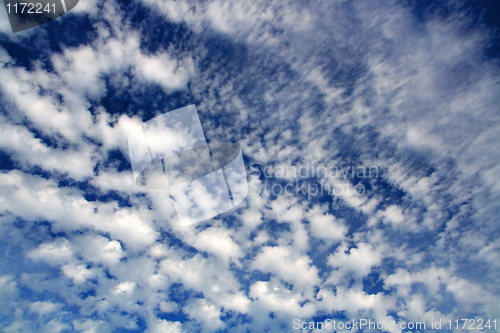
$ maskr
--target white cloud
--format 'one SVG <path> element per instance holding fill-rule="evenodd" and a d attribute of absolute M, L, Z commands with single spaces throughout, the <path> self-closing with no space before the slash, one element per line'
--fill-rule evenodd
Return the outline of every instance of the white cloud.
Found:
<path fill-rule="evenodd" d="M 217 307 L 216 305 L 205 299 L 191 299 L 183 308 L 183 312 L 191 319 L 197 322 L 201 325 L 203 332 L 211 332 L 225 328 L 225 323 L 220 319 L 221 313 L 221 308 Z"/>
<path fill-rule="evenodd" d="M 25 174 L 15 170 L 5 174 L 0 174 L 0 185 L 4 193 L 9 193 L 8 197 L 0 201 L 0 208 L 11 213 L 29 220 L 40 218 L 55 222 L 55 229 L 60 230 L 77 230 L 81 228 L 91 228 L 111 233 L 113 238 L 122 240 L 133 249 L 138 249 L 152 243 L 156 238 L 156 232 L 151 225 L 141 218 L 142 213 L 147 215 L 146 210 L 126 209 L 119 209 L 116 203 L 89 202 L 82 197 L 80 192 L 72 188 L 58 188 L 55 182 L 41 177 Z"/>
<path fill-rule="evenodd" d="M 252 269 L 257 269 L 263 272 L 270 272 L 274 274 L 278 277 L 293 284 L 298 289 L 310 294 L 315 285 L 319 284 L 320 280 L 318 276 L 318 269 L 312 264 L 311 259 L 304 255 L 294 255 L 293 251 L 289 248 L 277 246 L 274 247 L 264 246 L 261 252 L 256 256 L 251 264 Z"/>
<path fill-rule="evenodd" d="M 255 312 L 256 317 L 260 317 L 260 316 L 264 310 L 271 311 L 280 314 L 288 315 L 291 317 L 300 317 L 304 318 L 310 316 L 315 312 L 314 304 L 309 302 L 302 306 L 299 304 L 308 299 L 299 291 L 295 290 L 291 290 L 276 279 L 272 279 L 269 281 L 260 281 L 256 282 L 250 286 L 250 297 L 254 300 L 256 309 Z"/>
<path fill-rule="evenodd" d="M 113 293 L 113 294 L 118 295 L 122 295 L 129 296 L 133 293 L 135 288 L 136 288 L 136 284 L 133 282 L 131 281 L 128 281 L 120 283 L 114 288 Z"/>
<path fill-rule="evenodd" d="M 85 282 L 89 279 L 95 276 L 95 273 L 93 269 L 89 269 L 83 264 L 80 265 L 72 264 L 73 263 L 62 266 L 62 271 L 68 278 L 72 279 L 73 283 L 77 284 L 81 284 Z"/>
<path fill-rule="evenodd" d="M 204 230 L 196 235 L 191 235 L 185 234 L 185 239 L 189 241 L 192 245 L 194 247 L 201 251 L 205 251 L 214 254 L 220 258 L 225 262 L 228 263 L 230 259 L 237 264 L 239 264 L 238 260 L 243 254 L 237 243 L 234 242 L 229 231 L 218 228 L 211 227 Z M 188 234 L 190 232 L 186 230 Z"/>
<path fill-rule="evenodd" d="M 344 237 L 347 232 L 347 228 L 344 224 L 342 220 L 338 220 L 332 215 L 326 212 L 326 207 L 314 206 L 306 215 L 310 222 L 311 226 L 311 230 L 314 236 L 318 238 L 327 239 L 334 241 L 341 241 Z"/>
<path fill-rule="evenodd" d="M 72 240 L 72 244 L 79 250 L 86 259 L 95 263 L 104 263 L 111 266 L 117 265 L 125 254 L 120 243 L 115 240 L 110 240 L 104 237 L 95 235 L 85 235 L 87 236 L 77 237 Z"/>
<path fill-rule="evenodd" d="M 369 274 L 372 268 L 381 264 L 382 254 L 381 248 L 377 248 L 370 244 L 366 243 L 357 243 L 355 248 L 348 248 L 347 244 L 344 243 L 332 254 L 328 258 L 328 263 L 335 269 L 332 273 L 331 279 L 334 284 L 339 283 L 341 278 L 345 276 L 349 272 L 353 272 L 356 278 L 362 278 Z"/>
<path fill-rule="evenodd" d="M 38 248 L 33 250 L 28 253 L 28 257 L 35 260 L 43 260 L 51 264 L 56 265 L 62 264 L 68 262 L 73 256 L 73 252 L 71 248 L 71 244 L 65 239 L 61 239 L 56 242 L 45 244 L 41 244 Z"/>
<path fill-rule="evenodd" d="M 166 53 L 160 54 L 153 57 L 143 55 L 139 53 L 136 60 L 136 69 L 145 79 L 159 84 L 169 90 L 183 87 L 194 73 L 193 61 L 187 60 L 182 63 L 178 63 L 175 59 L 171 59 Z"/>
<path fill-rule="evenodd" d="M 61 304 L 49 302 L 35 301 L 37 302 L 31 303 L 29 307 L 31 312 L 36 313 L 40 315 L 44 315 L 58 310 L 61 308 Z"/>
<path fill-rule="evenodd" d="M 46 324 L 45 324 L 41 331 L 41 332 L 46 333 L 53 333 L 51 332 L 58 333 L 67 330 L 71 330 L 71 326 L 61 322 L 60 320 L 53 319 Z"/>
<path fill-rule="evenodd" d="M 183 332 L 181 323 L 177 321 L 175 322 L 168 321 L 163 319 L 155 319 L 149 322 L 148 323 L 148 328 L 145 332 L 152 333 L 181 333 Z"/>
<path fill-rule="evenodd" d="M 162 301 L 159 305 L 161 311 L 166 313 L 170 313 L 175 312 L 177 311 L 179 307 L 177 303 L 173 302 L 169 302 Z"/>
<path fill-rule="evenodd" d="M 109 330 L 109 327 L 106 322 L 99 320 L 95 321 L 90 319 L 86 320 L 77 320 L 73 322 L 73 329 L 79 332 L 86 333 L 103 333 Z"/>

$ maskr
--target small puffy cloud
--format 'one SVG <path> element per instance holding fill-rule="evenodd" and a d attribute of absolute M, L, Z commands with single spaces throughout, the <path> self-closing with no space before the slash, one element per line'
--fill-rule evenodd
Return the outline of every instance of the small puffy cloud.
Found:
<path fill-rule="evenodd" d="M 385 219 L 391 223 L 395 224 L 399 224 L 403 222 L 404 220 L 404 216 L 402 211 L 400 207 L 394 205 L 390 205 L 382 214 L 382 215 Z"/>
<path fill-rule="evenodd" d="M 53 265 L 58 265 L 69 262 L 73 258 L 73 254 L 72 247 L 69 241 L 65 239 L 61 239 L 51 243 L 42 244 L 28 253 L 28 257 L 34 260 L 42 260 L 49 263 Z"/>
<path fill-rule="evenodd" d="M 81 254 L 83 256 L 89 261 L 96 263 L 104 263 L 108 265 L 115 265 L 119 263 L 121 258 L 125 255 L 120 242 L 96 235 L 86 235 L 88 236 L 76 237 L 72 240 L 72 242 Z"/>
<path fill-rule="evenodd" d="M 232 239 L 230 231 L 219 228 L 210 227 L 195 235 L 187 235 L 186 240 L 188 240 L 193 244 L 191 245 L 199 250 L 211 253 L 221 258 L 225 262 L 229 262 L 230 258 L 237 264 L 238 260 L 243 254 L 238 244 Z"/>
<path fill-rule="evenodd" d="M 315 312 L 315 308 L 313 304 L 309 302 L 302 306 L 300 305 L 307 299 L 299 290 L 289 290 L 291 289 L 274 278 L 269 281 L 257 281 L 251 285 L 249 295 L 254 300 L 254 304 L 256 308 L 263 310 L 271 311 L 276 313 L 283 314 L 295 317 L 306 317 L 311 315 Z M 260 313 L 257 309 L 256 314 Z"/>
<path fill-rule="evenodd" d="M 185 60 L 181 62 L 171 58 L 165 53 L 152 56 L 146 56 L 138 53 L 135 63 L 137 73 L 146 80 L 154 82 L 162 86 L 167 90 L 177 89 L 183 87 L 190 78 L 194 71 L 193 64 L 191 60 Z"/>
<path fill-rule="evenodd" d="M 368 223 L 369 226 L 374 226 L 381 222 L 394 228 L 398 228 L 400 229 L 404 228 L 408 230 L 417 230 L 421 227 L 415 223 L 415 218 L 412 216 L 405 215 L 405 213 L 401 207 L 397 205 L 389 205 L 386 209 L 378 211 L 369 218 Z"/>
<path fill-rule="evenodd" d="M 72 325 L 74 330 L 78 332 L 87 333 L 101 333 L 108 332 L 110 327 L 109 328 L 109 324 L 104 321 L 100 320 L 96 320 L 88 319 L 86 320 L 77 320 L 73 321 Z"/>
<path fill-rule="evenodd" d="M 81 284 L 85 282 L 89 279 L 95 276 L 96 273 L 94 269 L 89 269 L 86 264 L 77 264 L 71 263 L 61 267 L 61 269 L 65 276 L 66 276 L 72 280 L 74 284 Z"/>
<path fill-rule="evenodd" d="M 168 313 L 175 312 L 178 310 L 179 306 L 177 303 L 173 302 L 168 302 L 162 301 L 159 303 L 159 307 L 162 312 Z"/>
<path fill-rule="evenodd" d="M 182 325 L 180 322 L 176 321 L 175 322 L 164 320 L 166 319 L 156 319 L 155 317 L 155 319 L 149 322 L 148 323 L 148 327 L 146 331 L 144 332 L 151 333 L 179 333 L 186 332 L 182 329 Z"/>
<path fill-rule="evenodd" d="M 62 331 L 66 331 L 71 330 L 71 326 L 62 322 L 61 321 L 56 319 L 53 319 L 44 325 L 40 332 L 45 333 L 58 333 Z"/>
<path fill-rule="evenodd" d="M 324 207 L 316 206 L 310 209 L 306 215 L 307 218 L 310 222 L 311 231 L 314 236 L 318 238 L 331 240 L 334 241 L 342 241 L 348 230 L 342 220 L 338 220 L 332 215 L 325 211 Z"/>
<path fill-rule="evenodd" d="M 31 303 L 29 306 L 30 311 L 37 314 L 42 315 L 48 314 L 55 311 L 59 310 L 62 306 L 62 305 L 57 303 L 53 303 L 49 301 L 36 301 L 38 302 Z"/>
<path fill-rule="evenodd" d="M 135 283 L 131 281 L 127 281 L 120 283 L 114 287 L 113 291 L 113 294 L 118 295 L 123 295 L 128 296 L 132 295 L 134 291 L 136 288 L 136 283 Z"/>
<path fill-rule="evenodd" d="M 2 276 L 0 276 L 0 291 L 3 293 L 12 293 L 16 291 L 17 289 L 17 284 L 14 280 L 12 276 L 6 275 Z"/>
<path fill-rule="evenodd" d="M 382 258 L 383 252 L 381 247 L 377 247 L 369 243 L 360 242 L 356 244 L 356 247 L 348 248 L 347 244 L 344 243 L 336 249 L 334 253 L 328 256 L 328 264 L 334 268 L 334 270 L 331 274 L 332 283 L 336 284 L 340 282 L 340 279 L 348 273 L 353 272 L 355 277 L 359 279 L 369 274 L 373 266 L 374 267 L 380 265 Z"/>
<path fill-rule="evenodd" d="M 391 297 L 383 297 L 382 293 L 376 294 L 368 294 L 361 290 L 356 288 L 352 289 L 342 286 L 337 288 L 335 293 L 327 289 L 322 289 L 318 292 L 317 296 L 320 301 L 317 308 L 321 308 L 327 311 L 346 311 L 352 319 L 354 317 L 362 310 L 368 310 L 375 314 L 375 317 L 382 319 L 386 319 L 387 311 L 395 306 L 395 300 Z"/>
<path fill-rule="evenodd" d="M 309 290 L 311 289 L 320 282 L 318 275 L 318 268 L 312 265 L 312 261 L 307 255 L 297 255 L 291 248 L 278 246 L 272 247 L 264 246 L 259 254 L 254 259 L 251 264 L 251 269 L 257 269 L 263 272 L 271 272 L 281 279 L 291 282 L 298 288 L 302 290 Z"/>
<path fill-rule="evenodd" d="M 191 319 L 195 321 L 201 325 L 203 332 L 211 332 L 225 328 L 225 323 L 220 319 L 221 313 L 221 308 L 217 306 L 211 302 L 205 299 L 190 299 L 187 303 L 183 308 L 183 312 Z"/>

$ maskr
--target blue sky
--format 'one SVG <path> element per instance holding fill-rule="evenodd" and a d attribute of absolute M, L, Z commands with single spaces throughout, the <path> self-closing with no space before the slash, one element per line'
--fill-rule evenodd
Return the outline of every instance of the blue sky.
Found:
<path fill-rule="evenodd" d="M 427 332 L 432 322 L 446 322 L 464 318 L 500 323 L 500 210 L 500 72 L 499 5 L 493 1 L 272 1 L 81 1 L 70 13 L 43 25 L 13 35 L 4 10 L 0 14 L 0 332 L 309 332 L 294 327 L 294 322 L 324 321 L 425 322 Z M 207 142 L 236 142 L 243 153 L 250 193 L 238 207 L 200 224 L 180 228 L 173 202 L 165 191 L 144 189 L 134 184 L 127 140 L 132 131 L 155 116 L 192 104 L 196 106 Z M 284 175 L 283 169 L 309 172 Z M 407 330 L 397 326 L 383 331 L 400 332 Z M 346 331 L 326 327 L 318 332 Z M 376 174 L 357 173 L 372 168 Z M 359 332 L 380 332 L 366 327 Z"/>

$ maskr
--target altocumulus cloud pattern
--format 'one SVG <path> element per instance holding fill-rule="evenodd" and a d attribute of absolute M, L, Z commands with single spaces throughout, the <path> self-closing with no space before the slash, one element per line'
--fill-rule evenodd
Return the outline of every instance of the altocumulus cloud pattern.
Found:
<path fill-rule="evenodd" d="M 386 332 L 406 331 L 391 321 L 421 331 L 458 331 L 465 325 L 496 333 L 500 318 L 500 184 L 500 63 L 498 4 L 493 1 L 237 1 L 81 0 L 66 15 L 13 34 L 6 9 L 0 10 L 0 332 L 293 332 L 327 323 L 320 332 L 344 331 L 356 322 L 360 332 L 382 331 L 359 323 L 388 323 Z"/>

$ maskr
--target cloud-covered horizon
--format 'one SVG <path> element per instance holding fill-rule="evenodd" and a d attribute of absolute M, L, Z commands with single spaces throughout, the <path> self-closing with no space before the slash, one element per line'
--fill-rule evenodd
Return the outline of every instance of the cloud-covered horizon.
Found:
<path fill-rule="evenodd" d="M 341 1 L 306 3 L 287 1 L 147 1 L 125 3 L 113 1 L 81 1 L 69 14 L 41 26 L 12 35 L 3 10 L 0 28 L 0 256 L 0 331 L 13 332 L 294 332 L 293 320 L 309 321 L 370 319 L 376 322 L 444 322 L 464 318 L 500 321 L 500 246 L 498 225 L 500 194 L 500 74 L 498 51 L 498 24 L 489 20 L 488 8 L 460 1 L 413 5 L 402 2 Z M 250 190 L 247 199 L 231 211 L 197 225 L 180 228 L 174 205 L 167 192 L 136 187 L 131 168 L 127 138 L 134 129 L 156 116 L 195 103 L 207 142 L 237 142 L 243 153 Z M 322 172 L 284 174 L 301 167 Z M 372 167 L 377 174 L 357 173 Z"/>

